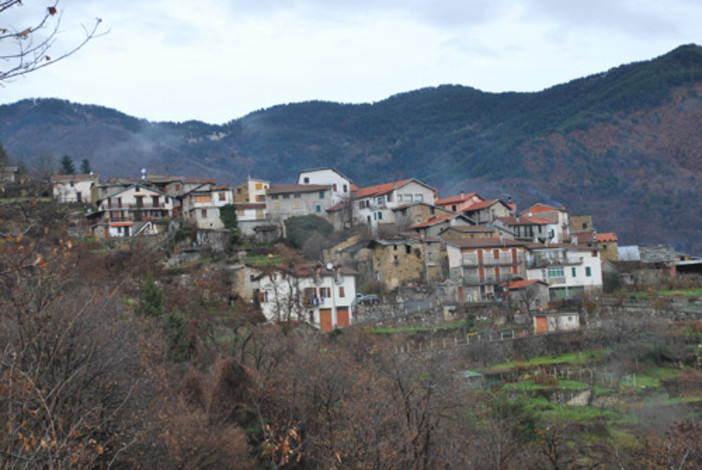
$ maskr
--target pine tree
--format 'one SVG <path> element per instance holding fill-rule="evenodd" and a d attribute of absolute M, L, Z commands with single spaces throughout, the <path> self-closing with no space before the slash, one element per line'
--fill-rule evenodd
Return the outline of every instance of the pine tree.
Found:
<path fill-rule="evenodd" d="M 60 162 L 60 166 L 61 174 L 75 174 L 75 167 L 71 157 L 66 154 L 61 158 Z"/>
<path fill-rule="evenodd" d="M 91 166 L 89 160 L 85 157 L 81 162 L 81 173 L 86 174 L 88 174 L 92 172 Z"/>

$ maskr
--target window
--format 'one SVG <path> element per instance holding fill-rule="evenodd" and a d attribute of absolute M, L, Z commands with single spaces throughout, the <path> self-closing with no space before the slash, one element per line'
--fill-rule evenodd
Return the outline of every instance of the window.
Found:
<path fill-rule="evenodd" d="M 576 268 L 573 267 L 572 270 L 572 277 L 577 277 L 576 274 Z"/>
<path fill-rule="evenodd" d="M 343 191 L 344 193 L 348 192 L 348 189 L 346 184 L 344 184 L 343 187 Z"/>
<path fill-rule="evenodd" d="M 283 199 L 288 199 L 290 198 L 290 194 L 283 194 Z"/>
<path fill-rule="evenodd" d="M 263 187 L 262 183 L 256 183 L 255 186 L 255 190 L 262 190 L 263 188 Z"/>
<path fill-rule="evenodd" d="M 408 202 L 412 202 L 413 200 L 413 196 L 411 195 L 404 195 L 404 201 Z"/>
<path fill-rule="evenodd" d="M 294 198 L 299 199 L 301 198 L 301 193 L 294 193 Z"/>
<path fill-rule="evenodd" d="M 549 278 L 563 278 L 564 276 L 564 272 L 563 267 L 549 267 L 548 270 L 547 274 Z"/>
<path fill-rule="evenodd" d="M 588 225 L 585 221 L 583 224 L 582 222 L 582 230 L 586 230 L 588 229 Z"/>
<path fill-rule="evenodd" d="M 176 183 L 175 186 L 175 190 L 178 191 L 180 190 L 180 184 Z"/>
<path fill-rule="evenodd" d="M 421 194 L 416 194 L 415 196 L 415 200 L 418 202 L 423 202 L 423 195 Z"/>
<path fill-rule="evenodd" d="M 324 199 L 325 193 L 324 191 L 320 191 L 319 194 L 319 199 Z"/>
<path fill-rule="evenodd" d="M 406 245 L 405 248 L 406 254 L 411 254 L 411 247 L 410 245 Z"/>
<path fill-rule="evenodd" d="M 309 177 L 304 177 L 303 179 L 303 183 L 305 184 L 309 184 L 310 180 L 309 182 Z"/>
<path fill-rule="evenodd" d="M 209 194 L 205 194 L 207 195 L 194 195 L 195 203 L 206 203 L 211 202 L 211 195 Z"/>
<path fill-rule="evenodd" d="M 435 215 L 435 208 L 432 206 L 429 211 L 430 211 L 430 215 Z"/>
<path fill-rule="evenodd" d="M 397 202 L 403 202 L 403 198 L 401 194 L 398 194 L 397 197 Z"/>
<path fill-rule="evenodd" d="M 242 193 L 242 188 L 236 188 L 237 194 L 241 195 Z"/>
<path fill-rule="evenodd" d="M 345 297 L 345 291 L 344 286 L 339 286 L 339 297 L 341 298 Z"/>
<path fill-rule="evenodd" d="M 382 205 L 383 203 L 383 197 L 378 197 L 376 200 L 377 205 Z"/>
<path fill-rule="evenodd" d="M 316 206 L 316 211 L 317 213 L 321 213 L 321 206 L 319 205 Z"/>
<path fill-rule="evenodd" d="M 591 272 L 591 267 L 587 267 L 585 268 L 586 274 L 587 277 L 591 277 L 592 273 Z"/>
<path fill-rule="evenodd" d="M 225 192 L 221 191 L 223 192 L 219 192 L 218 195 L 219 201 L 224 201 L 226 200 L 226 196 Z"/>
<path fill-rule="evenodd" d="M 271 194 L 271 199 L 276 200 L 277 200 L 279 196 L 277 194 L 273 194 L 272 196 Z"/>
<path fill-rule="evenodd" d="M 377 215 L 378 213 L 378 220 L 382 220 L 383 216 L 382 218 L 382 212 L 378 212 Z"/>
<path fill-rule="evenodd" d="M 207 211 L 206 209 L 202 209 L 201 212 L 201 216 L 204 218 L 208 217 L 207 216 Z"/>
<path fill-rule="evenodd" d="M 256 196 L 256 202 L 265 202 L 265 196 L 263 195 L 260 195 Z"/>
<path fill-rule="evenodd" d="M 333 185 L 333 191 L 336 192 L 337 190 L 337 185 L 335 182 Z"/>
<path fill-rule="evenodd" d="M 494 249 L 493 252 L 493 258 L 496 260 L 498 260 L 500 256 L 499 254 L 499 250 L 498 249 Z"/>

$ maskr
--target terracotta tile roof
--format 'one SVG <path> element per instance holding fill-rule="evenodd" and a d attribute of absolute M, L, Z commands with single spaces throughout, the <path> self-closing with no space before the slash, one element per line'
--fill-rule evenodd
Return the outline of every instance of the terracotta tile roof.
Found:
<path fill-rule="evenodd" d="M 59 175 L 55 175 L 52 177 L 52 181 L 59 182 L 82 181 L 83 180 L 99 180 L 99 174 L 93 173 L 95 174 L 75 174 Z"/>
<path fill-rule="evenodd" d="M 448 205 L 452 204 L 466 201 L 471 200 L 475 197 L 481 200 L 485 200 L 475 192 L 471 192 L 471 193 L 440 199 L 436 201 L 436 205 Z"/>
<path fill-rule="evenodd" d="M 532 213 L 536 213 L 549 212 L 557 211 L 561 212 L 566 210 L 564 205 L 560 208 L 541 203 L 538 203 L 527 209 L 522 214 Z"/>
<path fill-rule="evenodd" d="M 553 224 L 554 222 L 550 219 L 535 217 L 523 216 L 518 217 L 502 217 L 498 219 L 508 225 L 512 226 L 523 225 L 540 225 Z"/>
<path fill-rule="evenodd" d="M 506 284 L 506 288 L 510 290 L 513 290 L 525 288 L 535 283 L 540 282 L 539 280 L 521 280 L 517 281 L 512 281 Z"/>
<path fill-rule="evenodd" d="M 466 211 L 470 211 L 479 210 L 490 207 L 496 203 L 500 202 L 500 200 L 498 199 L 494 199 L 492 200 L 488 200 L 477 202 L 474 204 L 463 210 Z"/>
<path fill-rule="evenodd" d="M 277 194 L 294 193 L 298 192 L 303 193 L 308 193 L 320 191 L 325 190 L 325 191 L 330 189 L 329 185 L 295 184 L 293 185 L 286 185 L 270 186 L 268 189 L 268 194 Z"/>
<path fill-rule="evenodd" d="M 618 238 L 616 234 L 616 233 L 611 232 L 613 233 L 605 233 L 597 234 L 597 239 L 596 237 L 597 242 L 617 242 Z"/>
<path fill-rule="evenodd" d="M 359 189 L 353 193 L 353 199 L 358 199 L 370 197 L 378 197 L 389 193 L 395 189 L 400 187 L 412 181 L 412 179 L 406 179 L 400 181 L 373 186 Z"/>

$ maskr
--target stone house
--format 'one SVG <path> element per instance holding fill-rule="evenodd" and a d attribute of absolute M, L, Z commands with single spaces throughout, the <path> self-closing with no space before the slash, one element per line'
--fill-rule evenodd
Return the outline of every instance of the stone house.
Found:
<path fill-rule="evenodd" d="M 403 286 L 414 286 L 423 285 L 439 279 L 442 275 L 442 257 L 441 252 L 442 240 L 432 237 L 424 238 L 415 234 L 402 234 L 387 238 L 371 240 L 367 245 L 370 252 L 370 268 L 372 279 L 382 285 L 384 291 L 390 291 Z"/>
<path fill-rule="evenodd" d="M 449 226 L 441 229 L 438 235 L 441 238 L 448 241 L 457 240 L 464 240 L 476 238 L 494 238 L 499 237 L 502 233 L 495 227 L 484 225 L 475 225 L 471 226 Z M 513 235 L 510 233 L 506 238 L 513 238 Z"/>
<path fill-rule="evenodd" d="M 524 314 L 535 310 L 543 310 L 548 306 L 549 300 L 549 287 L 547 283 L 539 280 L 516 280 L 505 283 L 504 288 L 505 300 L 511 303 L 512 306 Z"/>
<path fill-rule="evenodd" d="M 425 237 L 437 237 L 441 231 L 449 227 L 468 227 L 475 226 L 475 223 L 469 218 L 461 214 L 451 213 L 451 214 L 433 217 L 426 221 L 414 225 L 408 228 Z"/>
<path fill-rule="evenodd" d="M 570 232 L 579 232 L 590 231 L 594 229 L 593 221 L 591 215 L 587 214 L 581 215 L 569 215 L 569 226 Z"/>
<path fill-rule="evenodd" d="M 616 233 L 611 232 L 609 233 L 599 233 L 596 237 L 596 243 L 602 260 L 613 262 L 618 261 L 618 238 Z"/>
<path fill-rule="evenodd" d="M 501 292 L 501 283 L 526 278 L 525 249 L 525 243 L 519 241 L 502 238 L 476 238 L 474 239 L 458 239 L 446 242 L 449 274 L 450 278 L 462 281 L 459 290 L 459 300 L 465 302 L 471 302 L 492 300 L 497 298 Z"/>
<path fill-rule="evenodd" d="M 269 220 L 282 226 L 287 218 L 295 216 L 316 215 L 321 217 L 328 218 L 327 211 L 331 206 L 332 195 L 331 186 L 325 185 L 304 185 L 296 184 L 294 185 L 288 185 L 272 186 L 268 188 L 266 203 L 266 210 Z"/>
<path fill-rule="evenodd" d="M 462 211 L 463 214 L 471 218 L 477 225 L 486 224 L 490 224 L 494 222 L 499 218 L 513 216 L 514 214 L 512 207 L 500 199 L 494 199 L 474 203 L 470 206 Z"/>
<path fill-rule="evenodd" d="M 414 225 L 422 223 L 434 218 L 446 216 L 454 214 L 453 212 L 438 206 L 423 202 L 412 202 L 393 208 L 395 223 L 399 231 L 404 231 Z"/>

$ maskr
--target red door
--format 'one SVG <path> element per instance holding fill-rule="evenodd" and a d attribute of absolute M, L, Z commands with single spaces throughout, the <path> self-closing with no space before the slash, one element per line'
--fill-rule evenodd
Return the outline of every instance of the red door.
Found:
<path fill-rule="evenodd" d="M 324 332 L 332 331 L 333 327 L 332 318 L 332 313 L 331 309 L 320 309 L 320 330 Z"/>
<path fill-rule="evenodd" d="M 346 309 L 337 309 L 337 327 L 341 328 L 342 327 L 348 326 L 350 324 L 349 317 L 349 313 L 348 309 L 344 308 Z"/>
<path fill-rule="evenodd" d="M 547 317 L 543 316 L 537 316 L 535 317 L 536 323 L 536 333 L 539 334 L 543 333 L 547 333 L 548 331 Z"/>

